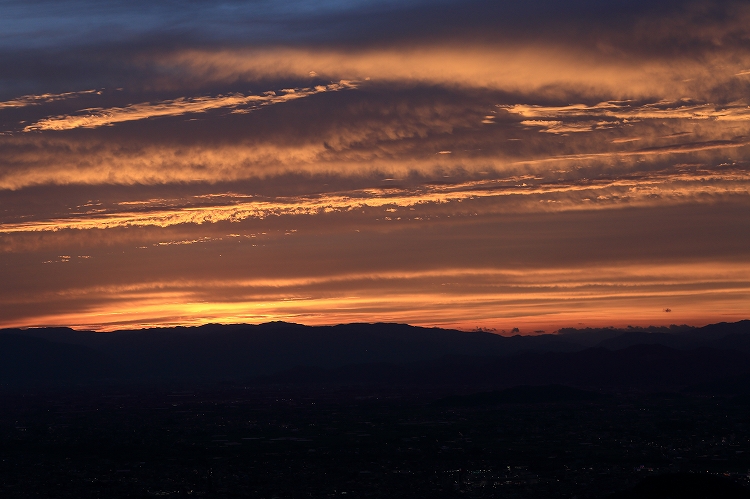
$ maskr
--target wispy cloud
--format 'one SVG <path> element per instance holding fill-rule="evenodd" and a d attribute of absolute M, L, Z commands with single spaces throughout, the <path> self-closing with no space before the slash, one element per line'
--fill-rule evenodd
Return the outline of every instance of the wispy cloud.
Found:
<path fill-rule="evenodd" d="M 364 209 L 386 210 L 380 215 L 386 220 L 430 220 L 432 207 L 453 205 L 459 211 L 490 213 L 544 212 L 574 210 L 591 210 L 612 208 L 702 202 L 712 202 L 719 198 L 730 196 L 747 197 L 750 193 L 750 173 L 739 170 L 722 172 L 679 171 L 644 173 L 615 179 L 554 181 L 541 181 L 535 178 L 499 180 L 474 181 L 457 184 L 425 185 L 415 189 L 393 188 L 372 188 L 349 192 L 309 196 L 277 197 L 272 200 L 260 198 L 247 201 L 229 198 L 225 204 L 168 207 L 163 200 L 155 204 L 162 205 L 137 211 L 101 210 L 87 215 L 0 225 L 0 234 L 57 231 L 69 229 L 81 230 L 132 227 L 168 227 L 183 224 L 204 224 L 283 216 L 307 216 L 354 212 Z M 391 215 L 387 212 L 398 209 L 417 209 L 417 211 Z M 163 244 L 184 244 L 202 242 L 197 239 L 186 242 L 169 242 Z M 469 200 L 482 204 L 468 206 Z M 125 203 L 122 208 L 130 208 L 131 204 Z"/>
<path fill-rule="evenodd" d="M 614 98 L 654 98 L 677 99 L 688 94 L 697 98 L 709 98 L 716 87 L 736 80 L 738 71 L 750 65 L 750 54 L 735 48 L 724 54 L 713 54 L 711 60 L 697 60 L 693 54 L 663 59 L 623 58 L 578 46 L 551 46 L 530 42 L 514 47 L 488 44 L 480 45 L 461 42 L 457 45 L 413 44 L 396 48 L 369 48 L 354 50 L 280 48 L 221 50 L 191 50 L 159 55 L 158 66 L 204 81 L 222 82 L 243 79 L 281 78 L 306 78 L 313 70 L 317 75 L 335 80 L 345 78 L 411 85 L 418 84 L 441 85 L 492 89 L 548 97 L 587 94 L 594 96 L 610 95 Z"/>
<path fill-rule="evenodd" d="M 582 104 L 563 106 L 548 106 L 521 104 L 507 105 L 500 105 L 496 107 L 529 120 L 536 120 L 558 118 L 578 119 L 582 118 L 603 117 L 631 120 L 638 119 L 675 119 L 733 121 L 750 121 L 750 106 L 744 100 L 722 105 L 706 103 L 694 103 L 682 101 L 668 101 L 664 100 L 654 103 L 639 104 L 635 102 L 621 101 L 609 101 L 590 106 Z M 535 121 L 525 121 L 524 124 L 533 125 L 541 122 Z"/>
<path fill-rule="evenodd" d="M 7 108 L 20 108 L 30 106 L 35 106 L 63 100 L 72 99 L 82 95 L 101 94 L 101 90 L 84 90 L 86 91 L 69 92 L 56 94 L 46 93 L 48 94 L 27 95 L 6 101 L 0 101 L 0 110 Z"/>
<path fill-rule="evenodd" d="M 248 112 L 261 106 L 286 102 L 320 93 L 356 88 L 356 82 L 342 80 L 341 82 L 307 88 L 298 88 L 267 92 L 262 95 L 249 95 L 235 94 L 212 97 L 202 97 L 182 98 L 151 103 L 139 103 L 122 107 L 104 108 L 93 108 L 82 110 L 81 114 L 57 116 L 46 118 L 24 127 L 23 132 L 53 130 L 58 131 L 79 128 L 95 128 L 124 122 L 163 117 L 176 116 L 193 113 L 202 113 L 212 110 L 224 108 L 232 109 L 236 112 Z"/>
<path fill-rule="evenodd" d="M 547 120 L 524 120 L 520 124 L 530 127 L 542 127 L 540 131 L 548 133 L 561 134 L 584 132 L 592 131 L 596 125 L 595 123 L 566 123 L 561 121 Z"/>
<path fill-rule="evenodd" d="M 555 329 L 573 321 L 594 325 L 633 325 L 634 319 L 647 326 L 653 320 L 663 321 L 662 303 L 668 303 L 680 320 L 701 321 L 708 307 L 718 307 L 726 317 L 742 318 L 742 301 L 750 295 L 750 269 L 747 265 L 693 263 L 668 265 L 650 264 L 547 269 L 525 272 L 494 268 L 448 268 L 423 271 L 333 275 L 292 279 L 263 279 L 208 281 L 156 281 L 127 285 L 70 289 L 62 293 L 46 293 L 43 299 L 62 304 L 74 299 L 87 305 L 83 310 L 71 312 L 62 308 L 58 313 L 34 317 L 34 325 L 72 324 L 102 330 L 160 325 L 198 325 L 208 322 L 236 323 L 284 320 L 315 324 L 364 321 L 395 321 L 427 326 L 448 326 L 472 328 L 479 324 L 508 330 L 512 327 Z M 26 316 L 7 317 L 0 326 L 28 325 Z M 16 308 L 26 303 L 26 296 L 16 296 L 13 303 Z M 497 306 L 506 312 L 503 318 L 497 318 Z"/>

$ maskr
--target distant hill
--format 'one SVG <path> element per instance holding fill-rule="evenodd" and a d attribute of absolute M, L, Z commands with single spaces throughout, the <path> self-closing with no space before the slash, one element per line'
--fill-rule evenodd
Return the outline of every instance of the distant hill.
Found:
<path fill-rule="evenodd" d="M 121 379 L 126 380 L 206 380 L 239 379 L 265 383 L 344 383 L 459 384 L 491 388 L 505 388 L 517 385 L 563 384 L 580 387 L 605 387 L 617 389 L 699 386 L 750 373 L 750 320 L 695 328 L 676 326 L 667 328 L 583 330 L 554 334 L 505 337 L 485 332 L 471 332 L 380 323 L 314 327 L 280 322 L 257 325 L 213 325 L 94 333 L 61 328 L 0 330 L 0 381 Z M 605 336 L 594 342 L 596 334 Z"/>
<path fill-rule="evenodd" d="M 742 350 L 750 353 L 750 319 L 733 323 L 717 323 L 698 328 L 694 328 L 686 326 L 674 326 L 667 328 L 653 328 L 599 329 L 575 330 L 566 330 L 561 336 L 572 341 L 578 339 L 580 344 L 588 344 L 612 350 L 616 350 L 642 344 L 657 344 L 680 349 L 687 349 L 699 347 L 710 347 L 720 349 Z M 598 335 L 602 338 L 599 342 L 591 341 Z"/>
<path fill-rule="evenodd" d="M 0 335 L 0 382 L 9 382 L 20 383 L 46 380 L 69 381 L 87 381 L 106 378 L 121 378 L 126 375 L 126 370 L 107 355 L 84 346 L 49 341 L 42 338 L 5 333 Z"/>
<path fill-rule="evenodd" d="M 257 379 L 263 383 L 284 384 L 390 384 L 478 386 L 502 388 L 524 385 L 539 385 L 560 384 L 584 388 L 666 390 L 675 389 L 750 372 L 750 354 L 706 348 L 684 351 L 657 345 L 639 345 L 613 352 L 602 348 L 594 348 L 573 352 L 528 352 L 506 357 L 447 356 L 436 360 L 403 364 L 379 363 L 350 365 L 328 369 L 317 367 L 299 367 Z"/>
<path fill-rule="evenodd" d="M 681 349 L 685 349 L 697 346 L 701 341 L 691 336 L 658 332 L 651 333 L 642 331 L 630 331 L 602 341 L 595 346 L 612 350 L 618 350 L 637 345 L 661 345 L 673 348 Z"/>
<path fill-rule="evenodd" d="M 554 335 L 505 337 L 485 332 L 469 332 L 432 328 L 422 328 L 399 324 L 351 324 L 335 326 L 313 327 L 278 322 L 259 325 L 209 325 L 192 328 L 183 327 L 102 333 L 82 332 L 59 328 L 53 329 L 4 330 L 6 334 L 39 337 L 51 341 L 88 347 L 107 354 L 123 365 L 133 367 L 137 376 L 166 378 L 255 376 L 274 373 L 297 366 L 316 366 L 330 368 L 353 364 L 380 362 L 407 363 L 441 358 L 446 355 L 507 356 L 526 351 L 575 351 L 581 346 Z"/>
<path fill-rule="evenodd" d="M 666 327 L 658 327 L 654 326 L 644 327 L 635 327 L 629 326 L 625 328 L 584 328 L 580 329 L 572 328 L 563 328 L 558 331 L 559 335 L 569 341 L 572 341 L 585 347 L 596 346 L 603 342 L 622 335 L 628 335 L 632 333 L 655 334 L 655 335 L 688 336 L 701 328 L 685 325 L 673 325 Z"/>

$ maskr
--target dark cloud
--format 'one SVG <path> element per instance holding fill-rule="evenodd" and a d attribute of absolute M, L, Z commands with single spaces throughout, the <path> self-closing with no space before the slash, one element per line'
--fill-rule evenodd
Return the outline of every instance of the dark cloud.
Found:
<path fill-rule="evenodd" d="M 268 49 L 274 47 L 320 50 L 345 49 L 353 51 L 449 45 L 472 51 L 472 47 L 501 46 L 518 51 L 530 46 L 578 54 L 594 63 L 596 58 L 627 64 L 637 60 L 667 61 L 675 57 L 706 62 L 707 58 L 728 57 L 734 62 L 747 58 L 748 8 L 743 2 L 651 2 L 582 0 L 562 3 L 550 0 L 524 2 L 480 0 L 476 1 L 406 2 L 374 1 L 350 2 L 314 2 L 293 1 L 215 2 L 94 2 L 86 1 L 5 3 L 3 8 L 4 37 L 0 38 L 1 98 L 14 98 L 22 92 L 58 92 L 102 87 L 147 90 L 185 88 L 208 90 L 205 83 L 160 64 L 163 55 L 188 50 Z M 250 80 L 266 78 L 256 74 Z"/>

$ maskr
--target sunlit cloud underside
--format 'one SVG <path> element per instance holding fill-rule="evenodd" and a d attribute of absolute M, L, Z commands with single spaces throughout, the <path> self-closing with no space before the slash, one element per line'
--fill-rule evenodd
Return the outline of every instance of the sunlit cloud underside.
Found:
<path fill-rule="evenodd" d="M 750 267 L 730 265 L 709 267 L 704 264 L 627 268 L 557 269 L 545 272 L 523 273 L 493 269 L 448 269 L 444 271 L 372 275 L 346 275 L 321 278 L 238 281 L 159 282 L 109 288 L 96 287 L 49 294 L 46 299 L 63 309 L 71 301 L 87 303 L 76 313 L 60 312 L 41 317 L 40 325 L 77 323 L 82 327 L 100 330 L 171 325 L 197 325 L 205 323 L 253 323 L 281 320 L 311 324 L 330 324 L 331 315 L 345 322 L 403 322 L 427 326 L 445 326 L 469 329 L 480 327 L 509 331 L 517 326 L 525 333 L 552 331 L 571 323 L 588 326 L 628 325 L 636 312 L 641 320 L 662 323 L 664 315 L 673 314 L 676 321 L 703 321 L 709 310 L 728 321 L 742 318 L 750 295 Z M 113 297 L 102 304 L 101 295 Z"/>

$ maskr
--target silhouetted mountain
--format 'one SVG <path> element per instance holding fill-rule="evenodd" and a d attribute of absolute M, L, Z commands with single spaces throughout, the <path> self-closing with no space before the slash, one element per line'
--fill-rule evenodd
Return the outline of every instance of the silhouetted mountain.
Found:
<path fill-rule="evenodd" d="M 750 352 L 750 321 L 741 321 L 734 323 L 717 323 L 698 328 L 682 326 L 616 329 L 587 329 L 583 330 L 565 329 L 561 336 L 572 341 L 577 341 L 582 344 L 616 350 L 642 344 L 657 344 L 680 349 L 687 349 L 705 346 L 720 349 L 738 350 Z M 597 342 L 592 342 L 597 337 L 601 339 Z"/>
<path fill-rule="evenodd" d="M 271 323 L 260 325 L 209 325 L 193 328 L 184 327 L 100 333 L 37 329 L 25 331 L 27 335 L 50 338 L 58 336 L 69 343 L 84 344 L 110 355 L 124 365 L 132 366 L 140 376 L 177 378 L 194 377 L 243 377 L 274 373 L 297 366 L 317 366 L 329 368 L 351 364 L 380 362 L 405 363 L 434 359 L 453 354 L 470 355 L 508 356 L 525 351 L 573 351 L 581 347 L 554 335 L 505 337 L 485 332 L 465 332 L 433 328 L 421 328 L 398 324 L 352 324 L 327 327 L 313 327 L 284 323 Z"/>
<path fill-rule="evenodd" d="M 571 339 L 589 337 L 593 330 L 552 335 L 505 337 L 485 332 L 468 332 L 394 324 L 351 324 L 318 328 L 280 322 L 257 325 L 213 325 L 99 333 L 75 331 L 63 328 L 5 330 L 0 338 L 5 338 L 3 379 L 53 379 L 77 376 L 82 379 L 107 377 L 172 380 L 211 379 L 260 379 L 268 383 L 337 383 L 458 384 L 491 389 L 527 384 L 542 385 L 554 383 L 583 387 L 634 388 L 652 389 L 694 386 L 750 372 L 750 320 L 732 324 L 722 323 L 701 328 L 675 327 L 599 331 L 607 337 L 595 348 L 587 348 Z"/>
<path fill-rule="evenodd" d="M 723 322 L 709 325 L 689 331 L 686 334 L 690 336 L 694 336 L 703 340 L 710 341 L 714 341 L 732 334 L 750 334 L 750 320 L 744 320 L 732 323 Z"/>
<path fill-rule="evenodd" d="M 599 346 L 602 342 L 610 340 L 620 336 L 635 333 L 662 335 L 686 336 L 693 331 L 700 329 L 695 327 L 684 325 L 672 325 L 668 327 L 658 327 L 654 326 L 644 327 L 635 327 L 629 326 L 626 328 L 584 328 L 580 329 L 572 328 L 561 328 L 557 333 L 563 338 L 567 340 L 581 345 L 587 347 Z M 621 347 L 631 346 L 633 344 L 626 344 Z"/>
<path fill-rule="evenodd" d="M 125 374 L 123 369 L 102 353 L 83 346 L 54 342 L 39 338 L 6 333 L 0 335 L 0 382 L 52 381 L 94 380 L 110 377 L 121 377 Z"/>
<path fill-rule="evenodd" d="M 657 332 L 653 333 L 641 331 L 632 331 L 623 333 L 615 337 L 604 340 L 595 346 L 612 350 L 618 350 L 637 345 L 647 345 L 656 344 L 678 349 L 684 349 L 697 346 L 701 340 L 686 335 Z"/>
<path fill-rule="evenodd" d="M 674 388 L 744 372 L 750 370 L 750 356 L 744 353 L 703 348 L 685 351 L 673 349 L 660 345 L 636 345 L 617 351 L 595 348 L 566 354 L 562 353 L 528 354 L 516 356 L 508 360 L 503 370 L 505 379 L 516 379 L 515 384 L 525 383 L 540 384 L 555 382 L 584 387 L 645 388 Z"/>
<path fill-rule="evenodd" d="M 95 348 L 105 343 L 111 333 L 96 333 L 92 331 L 82 331 L 69 328 L 59 327 L 50 327 L 46 328 L 37 328 L 21 329 L 17 328 L 0 330 L 0 334 L 12 334 L 30 337 L 40 338 L 58 343 L 63 343 L 79 345 Z"/>
<path fill-rule="evenodd" d="M 707 343 L 711 347 L 719 349 L 734 350 L 746 352 L 750 352 L 750 331 L 747 332 L 735 333 L 730 334 Z"/>
<path fill-rule="evenodd" d="M 617 351 L 595 348 L 575 352 L 529 352 L 503 358 L 489 357 L 450 356 L 435 360 L 404 364 L 377 363 L 369 364 L 356 364 L 330 369 L 311 367 L 299 367 L 274 375 L 263 377 L 261 382 L 287 384 L 396 384 L 451 385 L 501 387 L 558 384 L 590 388 L 625 389 L 677 389 L 750 371 L 750 355 L 741 352 L 723 351 L 705 348 L 686 351 L 673 349 L 659 345 L 640 345 Z"/>

